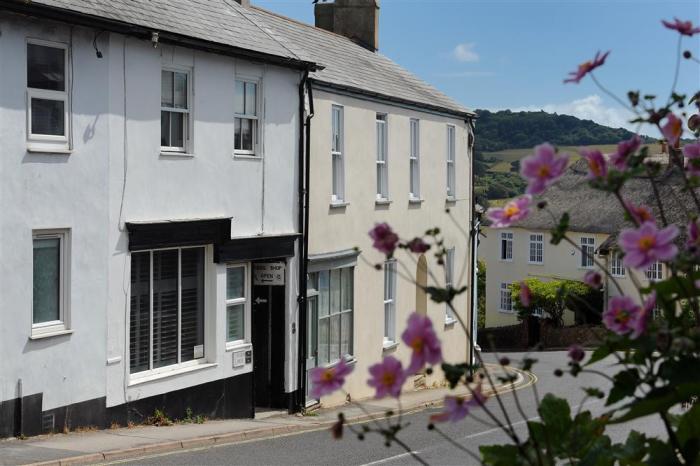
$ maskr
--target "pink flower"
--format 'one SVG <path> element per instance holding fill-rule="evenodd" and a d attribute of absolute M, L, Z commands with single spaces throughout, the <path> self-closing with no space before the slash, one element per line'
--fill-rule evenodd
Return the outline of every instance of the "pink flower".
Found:
<path fill-rule="evenodd" d="M 377 223 L 373 229 L 369 231 L 369 235 L 373 241 L 373 247 L 388 256 L 392 256 L 396 248 L 399 241 L 399 237 L 391 228 L 387 223 Z"/>
<path fill-rule="evenodd" d="M 682 21 L 678 18 L 674 18 L 674 22 L 663 20 L 662 19 L 662 23 L 666 28 L 678 31 L 680 34 L 690 36 L 694 35 L 696 33 L 700 33 L 700 27 L 693 28 L 692 21 Z"/>
<path fill-rule="evenodd" d="M 656 223 L 652 212 L 650 208 L 644 205 L 635 205 L 628 201 L 625 201 L 625 206 L 628 212 L 632 218 L 636 223 L 640 225 L 647 222 Z"/>
<path fill-rule="evenodd" d="M 407 327 L 402 335 L 402 339 L 406 345 L 412 349 L 411 361 L 406 371 L 408 373 L 414 373 L 423 368 L 426 363 L 431 365 L 439 363 L 442 358 L 440 343 L 434 331 L 430 318 L 414 311 L 408 319 Z"/>
<path fill-rule="evenodd" d="M 627 267 L 642 269 L 657 261 L 668 261 L 673 259 L 678 253 L 678 248 L 673 242 L 680 232 L 675 224 L 659 230 L 656 225 L 650 222 L 645 222 L 637 229 L 626 229 L 621 232 L 619 244 L 625 253 L 623 264 Z"/>
<path fill-rule="evenodd" d="M 607 168 L 607 163 L 602 153 L 598 150 L 591 150 L 583 148 L 578 152 L 587 159 L 589 170 L 587 179 L 591 180 L 603 178 L 607 176 L 608 169 Z"/>
<path fill-rule="evenodd" d="M 430 249 L 430 245 L 420 238 L 416 237 L 407 243 L 406 246 L 412 253 L 420 254 L 424 253 Z"/>
<path fill-rule="evenodd" d="M 501 228 L 508 227 L 514 223 L 527 217 L 530 211 L 529 208 L 532 198 L 528 195 L 524 195 L 514 200 L 507 202 L 504 207 L 500 208 L 493 207 L 488 209 L 486 215 L 492 222 L 491 226 L 495 228 Z"/>
<path fill-rule="evenodd" d="M 521 163 L 521 176 L 528 181 L 527 194 L 540 194 L 560 178 L 564 174 L 568 161 L 568 155 L 564 154 L 561 155 L 557 154 L 553 146 L 547 143 L 535 146 L 534 154 L 523 159 Z"/>
<path fill-rule="evenodd" d="M 646 322 L 648 315 L 645 310 L 635 303 L 633 299 L 627 296 L 615 296 L 609 300 L 608 308 L 603 314 L 602 320 L 608 329 L 620 335 L 630 334 L 631 339 L 637 338 L 646 328 Z"/>
<path fill-rule="evenodd" d="M 610 163 L 617 169 L 621 171 L 625 170 L 627 167 L 627 159 L 638 150 L 641 145 L 641 138 L 636 134 L 630 139 L 618 143 L 616 152 L 610 156 Z"/>
<path fill-rule="evenodd" d="M 700 176 L 700 142 L 684 145 L 682 152 L 686 160 L 685 165 L 687 171 L 690 176 Z"/>
<path fill-rule="evenodd" d="M 565 79 L 563 83 L 579 83 L 582 78 L 592 71 L 598 67 L 603 65 L 610 51 L 606 52 L 603 55 L 599 50 L 592 61 L 587 61 L 579 65 L 576 71 L 569 73 L 569 78 Z"/>
<path fill-rule="evenodd" d="M 667 140 L 670 147 L 675 147 L 679 141 L 683 131 L 682 125 L 682 121 L 672 113 L 669 113 L 665 120 L 667 120 L 666 124 L 661 127 L 661 131 L 663 135 Z"/>
<path fill-rule="evenodd" d="M 574 362 L 579 363 L 583 360 L 585 356 L 585 352 L 581 346 L 577 344 L 572 344 L 568 349 L 568 357 Z"/>
<path fill-rule="evenodd" d="M 312 398 L 319 398 L 325 395 L 332 393 L 341 388 L 345 381 L 345 377 L 354 369 L 343 360 L 334 365 L 329 367 L 319 367 L 312 369 L 310 375 L 312 386 L 311 394 Z"/>
<path fill-rule="evenodd" d="M 602 278 L 601 274 L 595 271 L 589 271 L 584 274 L 583 282 L 588 286 L 592 288 L 597 289 L 601 288 L 602 284 Z"/>
<path fill-rule="evenodd" d="M 398 397 L 401 391 L 402 386 L 408 376 L 403 370 L 401 362 L 392 356 L 386 356 L 381 363 L 374 364 L 369 369 L 371 377 L 366 383 L 376 389 L 375 398 L 379 399 L 387 396 Z"/>
<path fill-rule="evenodd" d="M 482 387 L 480 383 L 473 391 L 472 398 L 468 400 L 465 396 L 446 396 L 444 400 L 444 408 L 442 412 L 431 416 L 430 419 L 431 422 L 457 422 L 465 418 L 468 414 L 471 408 L 481 406 L 486 402 L 487 398 L 482 392 Z"/>
<path fill-rule="evenodd" d="M 521 281 L 520 284 L 519 298 L 521 303 L 523 307 L 528 308 L 531 303 L 532 295 L 531 291 L 529 287 L 525 281 Z"/>

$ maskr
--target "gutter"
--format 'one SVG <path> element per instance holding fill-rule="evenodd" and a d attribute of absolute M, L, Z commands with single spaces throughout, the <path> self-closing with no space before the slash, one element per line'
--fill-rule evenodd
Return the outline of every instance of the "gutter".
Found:
<path fill-rule="evenodd" d="M 93 29 L 99 29 L 110 32 L 132 36 L 144 40 L 151 40 L 153 34 L 158 33 L 158 43 L 178 45 L 202 51 L 273 64 L 294 69 L 315 71 L 323 68 L 314 63 L 293 58 L 264 53 L 243 48 L 214 42 L 116 20 L 45 5 L 37 5 L 36 3 L 18 0 L 0 0 L 0 9 L 5 11 L 73 24 Z"/>
<path fill-rule="evenodd" d="M 478 248 L 481 222 L 481 214 L 476 212 L 477 204 L 474 189 L 475 184 L 474 163 L 474 144 L 472 143 L 469 148 L 471 155 L 470 159 L 471 195 L 471 199 L 470 238 L 471 242 L 470 253 L 471 285 L 470 290 L 470 310 L 469 323 L 471 327 L 469 334 L 469 354 L 470 368 L 476 363 L 475 351 L 480 351 L 477 341 L 478 319 L 478 256 L 477 252 Z M 472 141 L 475 142 L 475 126 L 473 118 L 466 120 L 473 136 Z M 474 373 L 471 368 L 469 373 Z"/>

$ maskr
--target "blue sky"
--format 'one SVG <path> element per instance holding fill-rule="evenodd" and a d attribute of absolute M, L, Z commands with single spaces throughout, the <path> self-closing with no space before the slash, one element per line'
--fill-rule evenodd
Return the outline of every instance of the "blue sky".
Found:
<path fill-rule="evenodd" d="M 659 20 L 677 17 L 700 23 L 700 2 L 696 0 L 671 1 L 661 0 L 591 0 L 587 1 L 553 0 L 528 1 L 502 0 L 475 1 L 469 0 L 381 0 L 379 51 L 470 108 L 544 110 L 571 114 L 613 126 L 624 125 L 627 114 L 614 101 L 599 91 L 588 78 L 577 85 L 561 83 L 564 77 L 580 63 L 593 57 L 597 50 L 612 50 L 605 66 L 596 72 L 597 77 L 616 94 L 624 96 L 630 88 L 640 89 L 645 93 L 667 96 L 673 79 L 677 33 L 664 29 Z M 313 22 L 312 0 L 253 0 L 254 4 L 309 23 Z M 678 88 L 689 93 L 700 89 L 700 65 L 683 59 Z M 700 34 L 692 38 L 684 38 L 684 47 L 700 57 Z"/>

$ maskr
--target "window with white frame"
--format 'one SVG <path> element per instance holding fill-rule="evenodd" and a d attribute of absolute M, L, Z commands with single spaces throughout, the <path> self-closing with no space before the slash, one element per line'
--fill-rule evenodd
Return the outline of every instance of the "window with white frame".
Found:
<path fill-rule="evenodd" d="M 580 266 L 583 268 L 592 268 L 594 265 L 595 238 L 591 237 L 581 237 L 580 240 L 581 251 L 580 260 Z"/>
<path fill-rule="evenodd" d="M 131 253 L 131 279 L 129 333 L 130 341 L 130 374 L 157 372 L 164 369 L 168 370 L 177 365 L 198 363 L 204 356 L 205 268 L 205 247 L 185 247 L 135 252 Z"/>
<path fill-rule="evenodd" d="M 344 157 L 343 153 L 344 139 L 344 108 L 335 104 L 332 108 L 332 146 L 331 150 L 332 162 L 332 191 L 331 202 L 343 202 L 345 198 L 344 173 Z"/>
<path fill-rule="evenodd" d="M 544 235 L 541 233 L 531 233 L 529 236 L 529 263 L 534 264 L 543 264 Z"/>
<path fill-rule="evenodd" d="M 449 289 L 454 286 L 454 271 L 455 251 L 455 247 L 450 248 L 446 249 L 445 260 L 445 278 L 446 288 Z M 456 318 L 452 309 L 449 305 L 446 305 L 445 310 L 445 322 L 450 323 L 455 322 Z"/>
<path fill-rule="evenodd" d="M 246 322 L 250 307 L 249 284 L 249 279 L 248 268 L 246 264 L 234 264 L 226 266 L 226 329 L 227 327 L 226 341 L 228 346 L 240 343 L 247 343 L 249 339 L 246 334 Z"/>
<path fill-rule="evenodd" d="M 67 45 L 63 44 L 36 40 L 27 40 L 27 111 L 28 139 L 45 142 L 68 142 L 69 111 L 70 107 L 68 91 L 69 85 L 68 62 L 69 58 Z"/>
<path fill-rule="evenodd" d="M 512 312 L 513 309 L 512 304 L 511 287 L 509 283 L 500 283 L 500 310 L 504 312 Z"/>
<path fill-rule="evenodd" d="M 234 149 L 236 154 L 247 155 L 255 155 L 258 138 L 258 83 L 254 81 L 236 79 L 234 109 L 235 114 L 234 123 L 235 127 L 234 135 L 235 139 L 234 144 Z"/>
<path fill-rule="evenodd" d="M 611 275 L 618 278 L 625 277 L 625 268 L 623 264 L 622 257 L 619 251 L 613 251 L 611 254 L 610 264 L 611 266 Z"/>
<path fill-rule="evenodd" d="M 388 130 L 387 115 L 378 113 L 376 116 L 377 150 L 376 164 L 377 168 L 377 187 L 376 198 L 379 200 L 386 200 L 389 198 L 388 185 L 388 162 L 387 158 L 388 152 Z"/>
<path fill-rule="evenodd" d="M 534 308 L 532 311 L 532 315 L 536 317 L 541 318 L 544 316 L 544 312 L 543 309 L 538 307 L 539 308 Z"/>
<path fill-rule="evenodd" d="M 456 197 L 455 186 L 455 153 L 456 149 L 455 126 L 449 125 L 447 127 L 447 169 L 446 180 L 447 190 L 446 194 L 448 198 L 452 199 Z"/>
<path fill-rule="evenodd" d="M 397 264 L 396 260 L 389 260 L 384 263 L 384 346 L 396 343 L 395 326 L 396 328 L 396 297 L 397 275 Z"/>
<path fill-rule="evenodd" d="M 353 318 L 354 266 L 322 271 L 310 274 L 310 280 L 318 286 L 318 294 L 316 300 L 318 316 L 318 323 L 317 334 L 318 348 L 317 363 L 321 366 L 331 364 L 338 361 L 342 358 L 350 357 L 353 353 Z"/>
<path fill-rule="evenodd" d="M 188 71 L 163 69 L 161 73 L 161 150 L 167 152 L 186 152 L 190 125 L 190 80 Z"/>
<path fill-rule="evenodd" d="M 513 232 L 500 232 L 500 259 L 506 261 L 512 261 L 513 257 Z"/>
<path fill-rule="evenodd" d="M 410 180 L 409 197 L 412 199 L 420 199 L 420 125 L 418 119 L 410 119 L 410 152 L 409 156 L 410 174 Z"/>
<path fill-rule="evenodd" d="M 663 280 L 663 271 L 661 262 L 656 261 L 647 268 L 645 272 L 646 278 L 651 281 L 658 281 Z"/>
<path fill-rule="evenodd" d="M 33 270 L 32 281 L 33 285 L 32 302 L 32 335 L 35 336 L 64 330 L 68 329 L 69 263 L 69 234 L 68 230 L 41 230 L 33 232 Z"/>

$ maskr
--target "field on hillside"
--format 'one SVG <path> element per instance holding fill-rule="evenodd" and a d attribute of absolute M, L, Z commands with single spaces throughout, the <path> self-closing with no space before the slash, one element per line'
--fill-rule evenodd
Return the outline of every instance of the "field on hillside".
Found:
<path fill-rule="evenodd" d="M 493 171 L 509 171 L 510 163 L 533 153 L 533 148 L 524 148 L 520 149 L 511 149 L 495 152 L 484 152 L 483 154 L 485 159 L 494 159 L 498 161 L 489 168 Z M 617 144 L 606 144 L 604 145 L 597 145 L 583 146 L 589 149 L 595 149 L 599 150 L 605 154 L 615 152 Z M 579 158 L 578 151 L 582 146 L 560 146 L 559 151 L 571 154 L 574 161 Z M 653 155 L 655 148 L 658 152 L 659 146 L 655 144 L 648 144 L 644 147 L 649 147 L 650 153 Z M 504 170 L 504 166 L 508 168 Z"/>

